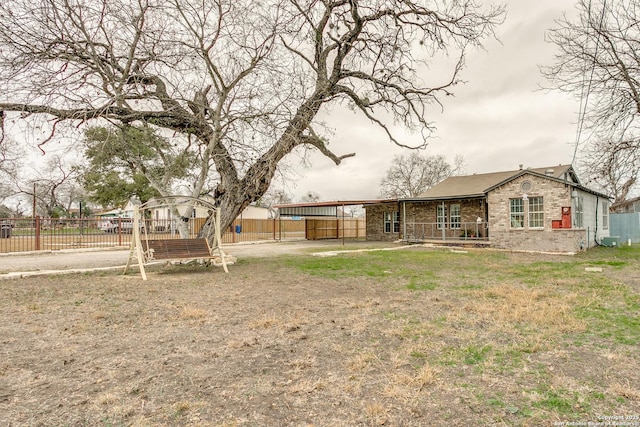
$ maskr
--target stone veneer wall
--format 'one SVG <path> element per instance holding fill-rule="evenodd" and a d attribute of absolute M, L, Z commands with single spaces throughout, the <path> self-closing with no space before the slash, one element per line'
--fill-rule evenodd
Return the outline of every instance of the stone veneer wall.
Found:
<path fill-rule="evenodd" d="M 400 216 L 400 233 L 395 232 L 387 233 L 384 232 L 384 212 L 388 212 L 401 211 L 397 203 L 387 203 L 385 204 L 369 205 L 365 206 L 366 212 L 366 240 L 375 241 L 395 241 L 401 238 L 402 226 L 402 213 Z"/>
<path fill-rule="evenodd" d="M 492 247 L 516 250 L 524 250 L 558 252 L 576 252 L 588 246 L 587 229 L 552 229 L 552 220 L 560 220 L 562 216 L 562 207 L 572 207 L 571 191 L 573 187 L 563 183 L 533 175 L 526 174 L 488 193 L 488 202 L 490 241 Z M 544 205 L 544 228 L 528 228 L 528 204 L 525 202 L 525 228 L 511 228 L 510 223 L 510 199 L 522 197 L 524 193 L 521 186 L 524 181 L 531 181 L 532 189 L 526 193 L 528 197 L 542 196 Z"/>
<path fill-rule="evenodd" d="M 450 205 L 460 204 L 461 223 L 466 224 L 474 232 L 477 218 L 480 217 L 483 221 L 479 231 L 481 237 L 486 237 L 486 231 L 484 199 L 465 199 L 455 200 L 444 200 L 447 217 L 447 224 L 449 223 Z M 437 207 L 442 205 L 442 202 L 430 201 L 428 202 L 407 202 L 404 204 L 406 211 L 406 220 L 407 224 L 417 223 L 420 224 L 437 224 Z M 445 233 L 445 238 L 459 239 L 464 226 L 459 229 L 450 229 L 448 224 Z M 434 230 L 434 236 L 426 236 L 437 239 L 441 238 L 441 230 Z"/>

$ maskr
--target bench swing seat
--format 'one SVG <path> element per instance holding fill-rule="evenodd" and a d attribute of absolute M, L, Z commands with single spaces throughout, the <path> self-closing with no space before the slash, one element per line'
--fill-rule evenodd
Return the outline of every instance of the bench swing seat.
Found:
<path fill-rule="evenodd" d="M 169 261 L 204 260 L 209 264 L 223 267 L 228 274 L 226 256 L 221 247 L 221 240 L 219 224 L 220 220 L 218 207 L 214 209 L 215 219 L 215 231 L 213 248 L 205 238 L 167 239 L 147 239 L 146 227 L 142 230 L 145 234 L 143 240 L 140 230 L 140 209 L 137 205 L 134 209 L 134 235 L 131 241 L 129 259 L 125 268 L 124 275 L 129 271 L 133 260 L 137 260 L 143 280 L 147 280 L 145 265 L 162 260 Z"/>

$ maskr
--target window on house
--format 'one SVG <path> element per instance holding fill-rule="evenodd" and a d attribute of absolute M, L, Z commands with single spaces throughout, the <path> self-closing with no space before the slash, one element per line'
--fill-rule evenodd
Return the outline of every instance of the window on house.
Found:
<path fill-rule="evenodd" d="M 461 227 L 461 216 L 460 212 L 461 212 L 459 204 L 454 204 L 450 205 L 450 227 L 453 229 L 460 229 Z"/>
<path fill-rule="evenodd" d="M 510 199 L 510 223 L 512 228 L 524 228 L 524 201 L 520 198 L 515 199 Z"/>
<path fill-rule="evenodd" d="M 609 227 L 609 205 L 608 201 L 602 201 L 602 225 L 603 229 L 608 229 Z"/>
<path fill-rule="evenodd" d="M 583 226 L 583 197 L 576 197 L 575 200 L 575 212 L 574 214 L 575 228 L 582 228 Z"/>
<path fill-rule="evenodd" d="M 393 212 L 384 212 L 384 233 L 390 233 L 392 232 L 396 233 L 400 231 L 400 226 L 399 222 L 400 218 L 399 211 L 395 211 Z"/>
<path fill-rule="evenodd" d="M 446 210 L 445 206 L 439 205 L 437 207 L 437 229 L 441 229 L 446 228 L 447 224 L 446 223 Z"/>
<path fill-rule="evenodd" d="M 531 197 L 528 199 L 529 207 L 528 205 L 529 210 L 528 214 L 529 218 L 529 227 L 534 228 L 540 228 L 544 227 L 544 212 L 543 197 Z"/>

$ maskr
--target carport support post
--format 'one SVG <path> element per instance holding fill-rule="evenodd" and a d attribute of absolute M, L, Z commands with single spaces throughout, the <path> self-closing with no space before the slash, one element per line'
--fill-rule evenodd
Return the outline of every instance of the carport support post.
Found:
<path fill-rule="evenodd" d="M 344 247 L 345 245 L 345 206 L 343 203 L 342 208 L 342 243 Z"/>

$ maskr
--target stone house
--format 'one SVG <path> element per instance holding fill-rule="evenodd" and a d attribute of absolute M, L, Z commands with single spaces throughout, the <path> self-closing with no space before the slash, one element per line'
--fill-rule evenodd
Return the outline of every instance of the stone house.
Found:
<path fill-rule="evenodd" d="M 609 235 L 609 199 L 606 195 L 582 186 L 571 165 L 561 165 L 552 167 L 489 173 L 449 177 L 416 198 L 392 200 L 366 205 L 367 240 L 418 242 L 434 240 L 455 241 L 471 241 L 503 249 L 563 252 L 574 252 L 592 247 Z"/>

